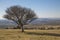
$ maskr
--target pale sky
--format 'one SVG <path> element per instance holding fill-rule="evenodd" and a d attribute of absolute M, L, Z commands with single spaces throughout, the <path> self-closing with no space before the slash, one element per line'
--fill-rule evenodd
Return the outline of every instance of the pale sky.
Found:
<path fill-rule="evenodd" d="M 39 18 L 60 18 L 60 0 L 0 0 L 0 19 L 4 19 L 3 18 L 2 16 L 6 14 L 5 10 L 9 7 L 11 6 L 18 5 L 25 7 L 30 8 L 35 11 L 35 12 Z"/>

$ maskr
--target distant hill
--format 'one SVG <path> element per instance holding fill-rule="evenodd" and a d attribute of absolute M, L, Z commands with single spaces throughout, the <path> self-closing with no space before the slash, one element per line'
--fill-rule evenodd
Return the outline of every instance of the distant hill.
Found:
<path fill-rule="evenodd" d="M 11 27 L 16 27 L 18 25 L 16 23 L 10 20 L 0 20 L 0 28 L 4 28 Z"/>
<path fill-rule="evenodd" d="M 43 24 L 50 25 L 60 25 L 60 18 L 39 18 L 35 19 L 33 19 L 30 21 L 29 19 L 28 23 L 27 21 L 28 25 L 39 25 Z M 16 27 L 18 25 L 16 23 L 10 20 L 0 20 L 0 28 L 4 28 L 11 27 Z"/>
<path fill-rule="evenodd" d="M 54 25 L 60 25 L 60 18 L 39 18 L 35 20 L 28 24 L 33 24 L 31 25 L 35 24 L 33 25 L 38 24 L 36 25 L 43 24 Z"/>

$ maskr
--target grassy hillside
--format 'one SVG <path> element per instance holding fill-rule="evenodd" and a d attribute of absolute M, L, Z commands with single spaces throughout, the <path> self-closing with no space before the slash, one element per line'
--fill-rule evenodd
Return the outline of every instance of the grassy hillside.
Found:
<path fill-rule="evenodd" d="M 25 30 L 24 34 L 23 32 L 22 34 L 21 30 L 17 29 L 0 29 L 0 40 L 60 40 L 60 30 Z"/>
<path fill-rule="evenodd" d="M 60 29 L 60 25 L 25 25 L 24 28 L 27 29 L 43 29 L 41 30 L 45 29 L 44 30 L 56 29 Z"/>

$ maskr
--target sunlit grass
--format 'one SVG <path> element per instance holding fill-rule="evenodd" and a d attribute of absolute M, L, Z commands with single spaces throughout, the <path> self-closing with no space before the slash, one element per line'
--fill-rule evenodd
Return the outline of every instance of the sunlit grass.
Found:
<path fill-rule="evenodd" d="M 17 29 L 0 29 L 0 40 L 60 40 L 60 30 L 25 30 L 24 34 L 23 32 L 22 34 L 21 30 Z"/>

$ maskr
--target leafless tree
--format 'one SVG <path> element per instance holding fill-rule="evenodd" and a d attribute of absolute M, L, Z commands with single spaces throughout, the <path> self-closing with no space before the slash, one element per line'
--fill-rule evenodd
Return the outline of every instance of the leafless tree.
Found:
<path fill-rule="evenodd" d="M 4 14 L 4 18 L 6 18 L 10 20 L 13 20 L 16 24 L 17 22 L 19 29 L 21 27 L 23 33 L 24 31 L 23 25 L 26 24 L 27 21 L 33 18 L 36 18 L 36 16 L 35 12 L 28 8 L 23 7 L 19 6 L 15 5 L 17 6 L 12 6 L 8 8 L 7 7 L 6 14 L 5 16 Z"/>

